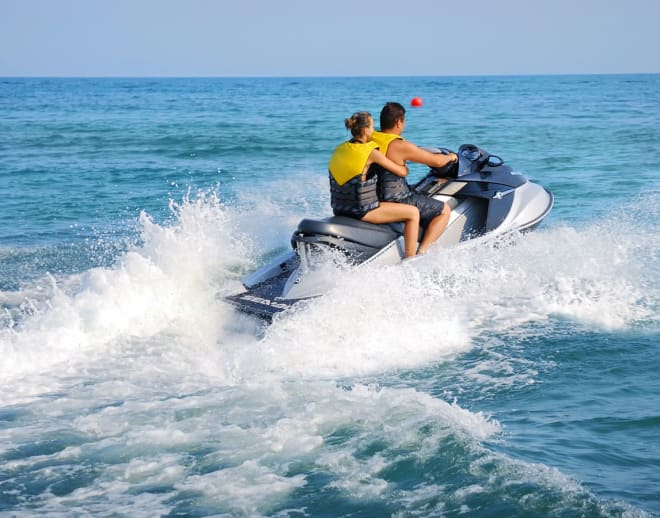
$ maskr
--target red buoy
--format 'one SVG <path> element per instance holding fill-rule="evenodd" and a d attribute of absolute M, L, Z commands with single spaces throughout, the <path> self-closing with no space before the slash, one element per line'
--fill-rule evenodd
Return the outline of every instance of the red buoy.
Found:
<path fill-rule="evenodd" d="M 410 103 L 411 106 L 416 107 L 421 107 L 423 104 L 423 102 L 421 98 L 419 97 L 413 97 Z"/>

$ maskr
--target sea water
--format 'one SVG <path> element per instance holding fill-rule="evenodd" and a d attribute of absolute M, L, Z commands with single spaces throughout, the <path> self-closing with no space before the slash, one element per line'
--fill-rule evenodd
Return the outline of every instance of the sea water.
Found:
<path fill-rule="evenodd" d="M 660 392 L 659 293 L 660 75 L 604 76 L 328 78 L 75 79 L 3 78 L 0 88 L 0 514 L 10 516 L 660 516 Z M 348 137 L 342 121 L 356 110 L 378 112 L 385 101 L 407 102 L 420 95 L 425 105 L 408 111 L 405 137 L 419 144 L 457 149 L 463 142 L 480 145 L 555 193 L 555 209 L 536 231 L 477 246 L 432 250 L 422 259 L 396 267 L 336 270 L 328 295 L 279 316 L 269 327 L 232 309 L 221 297 L 239 290 L 241 277 L 289 248 L 290 235 L 301 218 L 329 216 L 327 162 L 333 147 Z M 413 180 L 424 174 L 423 168 L 411 166 Z"/>

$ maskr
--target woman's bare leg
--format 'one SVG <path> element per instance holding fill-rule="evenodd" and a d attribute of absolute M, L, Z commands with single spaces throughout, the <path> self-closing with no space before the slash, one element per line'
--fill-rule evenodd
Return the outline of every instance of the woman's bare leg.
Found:
<path fill-rule="evenodd" d="M 416 207 L 406 204 L 390 202 L 381 202 L 380 206 L 367 213 L 362 219 L 364 221 L 378 224 L 383 223 L 404 222 L 404 245 L 406 257 L 411 257 L 416 255 L 419 231 L 419 211 Z"/>

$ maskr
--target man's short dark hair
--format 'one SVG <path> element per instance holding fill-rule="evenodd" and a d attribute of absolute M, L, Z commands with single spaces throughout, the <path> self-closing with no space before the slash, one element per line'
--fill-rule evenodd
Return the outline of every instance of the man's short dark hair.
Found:
<path fill-rule="evenodd" d="M 383 107 L 380 113 L 380 130 L 387 130 L 393 128 L 399 120 L 405 120 L 405 108 L 399 102 L 387 102 Z"/>

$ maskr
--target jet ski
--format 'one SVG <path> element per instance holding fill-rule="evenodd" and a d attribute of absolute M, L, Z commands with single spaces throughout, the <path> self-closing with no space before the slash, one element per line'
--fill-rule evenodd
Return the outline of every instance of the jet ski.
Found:
<path fill-rule="evenodd" d="M 358 268 L 369 265 L 393 265 L 401 262 L 404 257 L 403 223 L 374 224 L 343 216 L 332 216 L 321 219 L 302 219 L 291 237 L 291 249 L 242 279 L 243 290 L 223 298 L 242 312 L 270 321 L 277 314 L 300 302 L 320 296 L 329 288 L 327 276 L 319 275 L 319 266 L 330 257 L 345 258 L 345 263 Z M 448 203 L 452 210 L 448 226 L 434 246 L 450 247 L 474 239 L 528 230 L 537 226 L 552 210 L 554 199 L 550 191 L 531 181 L 507 164 L 500 158 L 473 144 L 460 145 L 457 153 L 459 160 L 443 168 L 431 168 L 425 176 L 412 187 L 414 191 Z M 424 148 L 431 152 L 447 154 L 453 152 L 446 148 Z"/>

